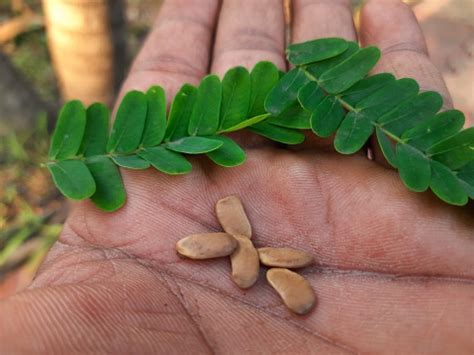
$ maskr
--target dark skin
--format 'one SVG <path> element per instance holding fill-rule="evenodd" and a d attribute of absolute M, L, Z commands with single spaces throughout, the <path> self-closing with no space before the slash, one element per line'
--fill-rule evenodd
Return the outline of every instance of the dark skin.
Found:
<path fill-rule="evenodd" d="M 101 212 L 89 202 L 76 203 L 60 237 L 30 288 L 0 303 L 0 353 L 9 353 L 194 353 L 404 353 L 473 354 L 472 321 L 474 314 L 474 222 L 472 205 L 461 208 L 447 205 L 429 193 L 413 194 L 404 187 L 396 172 L 386 167 L 376 150 L 376 161 L 370 161 L 362 154 L 343 156 L 332 151 L 331 142 L 310 138 L 301 147 L 288 149 L 242 133 L 236 137 L 246 148 L 248 159 L 243 166 L 231 169 L 218 168 L 204 159 L 193 159 L 194 171 L 186 176 L 166 176 L 154 170 L 122 172 L 129 197 L 126 206 L 114 214 Z M 214 0 L 166 2 L 155 27 L 135 63 L 122 91 L 147 88 L 152 84 L 164 85 L 170 98 L 184 82 L 196 83 L 209 71 L 222 75 L 229 68 L 239 64 L 251 67 L 259 60 L 269 60 L 286 70 L 282 3 L 275 0 L 225 1 L 221 6 Z M 291 246 L 312 252 L 318 264 L 301 272 L 311 283 L 319 299 L 316 308 L 306 317 L 291 314 L 266 282 L 263 270 L 255 287 L 242 291 L 231 282 L 228 259 L 195 262 L 178 258 L 173 245 L 187 234 L 220 230 L 213 210 L 216 200 L 233 193 L 241 196 L 254 230 L 254 241 L 257 246 Z M 387 71 L 417 79 L 423 90 L 438 90 L 445 98 L 447 108 L 452 104 L 441 77 L 428 58 L 422 34 L 411 10 L 396 0 L 371 0 L 363 9 L 358 37 L 363 45 L 376 44 L 384 54 L 375 72 Z M 298 42 L 319 37 L 335 36 L 356 39 L 348 1 L 293 1 L 292 41 Z"/>

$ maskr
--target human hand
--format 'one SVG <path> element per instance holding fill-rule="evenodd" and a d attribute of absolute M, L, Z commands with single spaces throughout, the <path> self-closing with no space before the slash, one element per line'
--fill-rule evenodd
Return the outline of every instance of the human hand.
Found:
<path fill-rule="evenodd" d="M 474 258 L 474 223 L 472 206 L 461 208 L 446 205 L 428 193 L 415 195 L 405 188 L 395 172 L 359 154 L 345 157 L 333 152 L 330 141 L 309 137 L 301 147 L 288 149 L 246 133 L 235 138 L 246 148 L 248 162 L 237 168 L 223 169 L 200 159 L 193 160 L 194 172 L 185 176 L 166 176 L 154 170 L 122 172 L 128 195 L 127 205 L 114 214 L 103 213 L 89 202 L 76 203 L 61 236 L 30 289 L 0 303 L 0 352 L 89 353 L 289 353 L 473 353 L 472 337 Z M 269 60 L 286 70 L 283 7 L 278 0 L 224 1 L 220 10 L 217 0 L 182 1 L 165 2 L 156 25 L 134 65 L 123 90 L 146 89 L 153 84 L 163 85 L 170 98 L 184 82 L 197 83 L 209 70 L 221 75 L 229 68 L 240 64 L 250 68 L 259 60 Z M 215 201 L 233 193 L 241 196 L 251 221 L 256 246 L 289 246 L 311 251 L 319 265 L 301 272 L 309 279 L 319 299 L 315 309 L 306 317 L 292 315 L 266 282 L 263 270 L 255 287 L 242 291 L 231 282 L 229 263 L 226 259 L 198 262 L 179 259 L 174 248 L 176 241 L 187 234 L 220 230 L 214 212 Z M 423 36 L 410 9 L 396 0 L 372 0 L 363 8 L 359 38 L 363 45 L 376 44 L 384 53 L 376 70 L 415 78 L 423 89 L 440 91 L 448 107 L 451 101 L 440 76 L 427 57 Z M 348 1 L 324 0 L 302 0 L 293 2 L 292 38 L 294 42 L 332 36 L 356 39 Z"/>

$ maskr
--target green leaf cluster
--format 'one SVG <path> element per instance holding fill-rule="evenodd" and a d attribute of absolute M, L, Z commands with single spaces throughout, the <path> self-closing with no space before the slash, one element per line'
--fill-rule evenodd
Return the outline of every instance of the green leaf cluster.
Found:
<path fill-rule="evenodd" d="M 291 45 L 287 49 L 288 59 L 295 67 L 287 73 L 280 72 L 271 62 L 259 62 L 250 72 L 242 67 L 231 68 L 221 79 L 214 75 L 205 76 L 197 87 L 185 84 L 174 97 L 168 111 L 164 89 L 155 85 L 146 92 L 132 91 L 124 96 L 118 108 L 113 126 L 109 133 L 109 111 L 104 105 L 97 103 L 85 108 L 80 101 L 67 102 L 61 111 L 52 137 L 47 165 L 56 185 L 65 196 L 75 200 L 90 198 L 98 207 L 106 211 L 115 211 L 125 203 L 126 194 L 118 167 L 136 170 L 154 168 L 164 173 L 173 175 L 189 173 L 193 167 L 185 155 L 205 155 L 216 164 L 225 167 L 237 166 L 245 162 L 245 154 L 241 147 L 225 134 L 245 129 L 282 144 L 299 144 L 305 140 L 304 130 L 310 130 L 320 137 L 334 136 L 334 148 L 342 154 L 351 154 L 360 150 L 374 134 L 387 161 L 397 169 L 405 185 L 412 191 L 424 191 L 429 188 L 445 202 L 456 205 L 466 204 L 469 198 L 474 199 L 474 128 L 463 129 L 464 115 L 456 110 L 440 111 L 443 101 L 437 92 L 420 92 L 417 82 L 407 78 L 398 79 L 387 73 L 367 76 L 380 58 L 380 51 L 374 47 L 360 48 L 357 43 L 337 38 L 327 38 Z"/>

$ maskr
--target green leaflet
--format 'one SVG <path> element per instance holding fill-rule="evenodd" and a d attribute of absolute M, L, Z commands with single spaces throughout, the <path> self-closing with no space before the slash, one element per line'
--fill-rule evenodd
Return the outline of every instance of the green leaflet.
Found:
<path fill-rule="evenodd" d="M 368 74 L 371 69 L 375 66 L 379 59 L 381 54 L 379 49 L 375 47 L 368 47 L 361 49 L 344 61 L 327 71 L 323 73 L 319 79 L 319 83 L 328 93 L 335 94 L 340 93 L 349 88 Z"/>
<path fill-rule="evenodd" d="M 396 149 L 396 153 L 400 177 L 401 177 L 405 185 L 412 191 L 421 192 L 426 190 L 430 185 L 431 175 L 430 160 L 421 152 L 412 146 L 405 144 L 397 144 Z"/>
<path fill-rule="evenodd" d="M 106 149 L 108 134 L 109 110 L 105 105 L 98 103 L 94 103 L 86 110 L 86 126 L 80 150 L 78 151 L 85 157 L 102 154 L 106 153 Z"/>
<path fill-rule="evenodd" d="M 84 162 L 80 160 L 63 160 L 52 163 L 48 163 L 47 167 L 53 178 L 55 184 L 64 196 L 74 200 L 82 200 L 88 198 L 93 195 L 96 189 L 96 184 L 89 170 Z"/>
<path fill-rule="evenodd" d="M 208 75 L 202 79 L 198 89 L 194 107 L 190 118 L 188 132 L 190 136 L 203 135 L 213 135 L 218 130 L 222 95 L 222 84 L 216 75 Z"/>
<path fill-rule="evenodd" d="M 315 81 L 311 81 L 304 85 L 298 92 L 298 100 L 301 106 L 309 112 L 313 112 L 318 106 L 324 98 L 325 96 L 324 92 Z"/>
<path fill-rule="evenodd" d="M 457 177 L 459 181 L 463 187 L 465 192 L 468 194 L 471 199 L 474 199 L 474 161 L 471 162 L 467 164 L 458 172 Z"/>
<path fill-rule="evenodd" d="M 331 96 L 326 96 L 320 103 L 314 111 L 311 116 L 311 128 L 313 132 L 322 137 L 328 137 L 334 133 L 339 126 L 345 115 L 345 112 L 339 102 L 336 98 Z"/>
<path fill-rule="evenodd" d="M 309 81 L 309 80 L 304 71 L 298 68 L 295 68 L 286 73 L 273 88 L 268 95 L 265 101 L 265 110 L 274 115 L 278 115 L 297 101 L 297 96 L 299 89 Z"/>
<path fill-rule="evenodd" d="M 370 119 L 362 113 L 349 112 L 344 119 L 336 133 L 334 144 L 335 150 L 342 154 L 353 154 L 362 148 L 374 131 L 374 127 Z"/>
<path fill-rule="evenodd" d="M 390 132 L 398 136 L 402 134 L 406 130 L 414 127 L 425 119 L 432 116 L 442 107 L 443 101 L 441 95 L 435 92 L 424 92 L 402 103 L 394 109 L 377 120 L 379 123 Z"/>
<path fill-rule="evenodd" d="M 107 150 L 112 153 L 114 152 L 123 153 L 130 153 L 137 149 L 140 144 L 147 114 L 147 99 L 144 93 L 137 91 L 131 91 L 124 96 L 118 108 L 115 120 L 109 140 L 107 144 Z"/>
<path fill-rule="evenodd" d="M 431 161 L 431 171 L 432 173 L 430 185 L 431 190 L 442 200 L 454 205 L 465 205 L 468 201 L 468 197 L 463 187 L 453 172 L 444 165 L 435 161 Z"/>
<path fill-rule="evenodd" d="M 293 44 L 288 46 L 287 51 L 288 60 L 295 65 L 301 65 L 319 61 L 336 56 L 344 52 L 348 47 L 348 42 L 340 38 L 324 38 L 322 39 L 318 39 L 311 41 L 298 44 Z"/>
<path fill-rule="evenodd" d="M 219 140 L 203 137 L 185 137 L 175 141 L 173 141 L 166 144 L 166 148 L 173 151 L 181 153 L 192 154 L 200 154 L 212 152 L 222 146 L 223 143 Z"/>
<path fill-rule="evenodd" d="M 432 158 L 444 164 L 453 169 L 457 169 L 461 168 L 466 164 L 474 160 L 474 127 L 470 127 L 440 142 L 429 148 L 426 153 L 431 154 Z"/>
<path fill-rule="evenodd" d="M 126 193 L 119 170 L 115 164 L 113 163 L 111 159 L 105 156 L 96 156 L 87 160 L 86 163 L 95 182 L 96 189 L 91 198 L 95 205 L 105 211 L 115 211 L 124 205 L 126 198 Z"/>
<path fill-rule="evenodd" d="M 224 133 L 237 131 L 243 129 L 260 122 L 268 118 L 271 115 L 266 113 L 267 114 L 264 114 L 247 119 L 239 123 L 220 132 L 220 133 Z"/>
<path fill-rule="evenodd" d="M 112 159 L 117 165 L 121 167 L 135 170 L 139 170 L 146 169 L 150 167 L 150 163 L 149 162 L 144 160 L 138 156 L 136 155 L 128 155 L 124 156 L 113 156 Z"/>
<path fill-rule="evenodd" d="M 52 136 L 48 157 L 50 160 L 63 159 L 74 157 L 80 148 L 86 124 L 86 112 L 84 106 L 80 101 L 75 100 L 69 102 L 64 105 L 59 114 L 55 129 Z"/>
<path fill-rule="evenodd" d="M 294 104 L 285 110 L 281 114 L 271 117 L 266 121 L 272 124 L 283 127 L 298 129 L 310 129 L 310 113 L 303 109 L 299 103 L 295 102 Z"/>
<path fill-rule="evenodd" d="M 393 144 L 392 143 L 388 137 L 382 130 L 380 127 L 376 127 L 376 135 L 379 145 L 384 156 L 387 161 L 392 167 L 397 168 L 398 164 L 396 155 Z"/>
<path fill-rule="evenodd" d="M 188 84 L 184 84 L 175 96 L 170 108 L 168 123 L 165 134 L 165 141 L 176 140 L 188 135 L 189 120 L 193 109 L 197 94 L 197 88 Z"/>
<path fill-rule="evenodd" d="M 261 115 L 266 113 L 264 106 L 264 101 L 268 94 L 280 79 L 280 74 L 278 69 L 272 62 L 262 61 L 255 65 L 250 74 L 251 85 L 250 100 L 249 111 L 247 117 L 252 117 Z"/>
<path fill-rule="evenodd" d="M 146 160 L 154 167 L 158 170 L 162 172 L 167 174 L 174 175 L 185 174 L 191 172 L 192 166 L 187 159 L 180 154 L 169 150 L 161 146 L 156 147 L 147 148 L 139 152 L 139 156 Z"/>
<path fill-rule="evenodd" d="M 412 79 L 404 78 L 389 83 L 362 100 L 355 106 L 358 111 L 365 111 L 365 113 L 373 116 L 375 120 L 379 118 L 384 114 L 390 111 L 406 100 L 416 95 L 419 90 L 419 86 L 416 81 Z"/>
<path fill-rule="evenodd" d="M 314 63 L 309 65 L 305 67 L 305 70 L 309 72 L 310 74 L 316 78 L 318 78 L 325 72 L 337 65 L 341 63 L 351 56 L 359 50 L 359 45 L 355 42 L 348 42 L 348 46 L 346 50 L 339 55 L 331 58 Z"/>
<path fill-rule="evenodd" d="M 245 153 L 239 145 L 231 139 L 225 136 L 213 136 L 212 139 L 218 140 L 222 142 L 222 146 L 215 150 L 211 152 L 207 153 L 207 156 L 215 163 L 221 166 L 226 167 L 234 167 L 243 164 L 246 158 Z"/>
<path fill-rule="evenodd" d="M 464 114 L 457 110 L 449 110 L 437 114 L 430 118 L 423 121 L 413 128 L 406 131 L 402 134 L 402 139 L 421 150 L 425 150 L 435 144 L 455 134 L 461 130 L 465 121 Z"/>
<path fill-rule="evenodd" d="M 225 75 L 222 82 L 222 100 L 219 130 L 233 127 L 246 119 L 249 108 L 251 87 L 250 80 L 250 73 L 243 67 L 236 67 L 229 70 Z"/>
<path fill-rule="evenodd" d="M 257 124 L 249 127 L 249 130 L 260 135 L 280 143 L 291 145 L 299 144 L 303 142 L 305 137 L 302 133 L 296 130 L 283 127 L 276 126 L 266 122 L 261 122 Z"/>
<path fill-rule="evenodd" d="M 365 99 L 383 87 L 390 83 L 395 82 L 395 78 L 392 74 L 386 73 L 380 73 L 363 79 L 342 93 L 341 94 L 342 99 L 350 105 L 355 106 L 361 101 Z"/>
<path fill-rule="evenodd" d="M 153 86 L 146 92 L 146 98 L 148 106 L 141 145 L 145 147 L 151 147 L 160 144 L 164 137 L 167 123 L 166 116 L 166 97 L 163 88 L 157 86 Z"/>

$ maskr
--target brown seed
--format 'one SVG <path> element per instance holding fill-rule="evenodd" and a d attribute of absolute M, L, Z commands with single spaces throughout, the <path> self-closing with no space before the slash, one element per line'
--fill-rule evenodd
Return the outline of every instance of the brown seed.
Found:
<path fill-rule="evenodd" d="M 217 217 L 224 231 L 232 235 L 242 235 L 251 238 L 251 226 L 249 221 L 246 215 L 242 204 L 240 200 L 237 196 L 229 196 L 220 200 L 216 204 L 216 211 Z"/>
<path fill-rule="evenodd" d="M 176 247 L 177 252 L 182 255 L 192 259 L 206 259 L 222 257 L 232 254 L 237 247 L 237 241 L 230 235 L 226 233 L 204 233 L 198 234 L 190 235 L 178 241 Z"/>
<path fill-rule="evenodd" d="M 307 314 L 314 306 L 316 302 L 316 298 L 312 288 L 308 281 L 302 276 L 290 270 L 282 268 L 272 268 L 267 271 L 266 277 L 271 286 L 275 289 L 282 299 L 285 305 L 293 312 L 300 315 Z"/>
<path fill-rule="evenodd" d="M 314 259 L 312 255 L 304 251 L 296 249 L 290 248 L 279 248 L 265 247 L 258 249 L 259 256 L 261 263 L 267 266 L 275 267 L 294 268 L 299 268 L 307 266 L 313 263 Z"/>
<path fill-rule="evenodd" d="M 235 235 L 234 238 L 238 241 L 238 246 L 231 256 L 232 278 L 239 287 L 245 289 L 251 287 L 257 280 L 259 272 L 259 260 L 258 253 L 252 242 L 247 236 Z"/>

